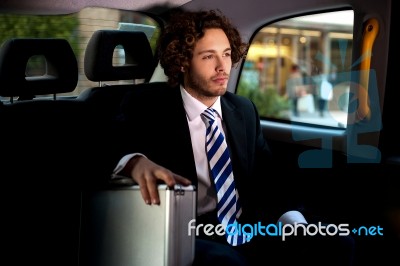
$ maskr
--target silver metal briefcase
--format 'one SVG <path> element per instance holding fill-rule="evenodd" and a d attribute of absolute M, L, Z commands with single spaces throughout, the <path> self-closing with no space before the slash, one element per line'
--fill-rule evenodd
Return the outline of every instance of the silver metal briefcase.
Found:
<path fill-rule="evenodd" d="M 85 192 L 82 202 L 82 220 L 80 265 L 87 266 L 191 266 L 194 258 L 195 235 L 188 235 L 188 222 L 196 218 L 196 191 L 194 186 L 185 187 L 178 185 L 171 189 L 165 185 L 159 185 L 160 205 L 145 205 L 138 185 L 126 185 L 104 190 Z"/>

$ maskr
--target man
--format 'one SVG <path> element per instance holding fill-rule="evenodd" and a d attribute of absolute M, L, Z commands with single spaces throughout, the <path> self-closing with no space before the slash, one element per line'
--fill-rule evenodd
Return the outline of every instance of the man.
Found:
<path fill-rule="evenodd" d="M 150 86 L 140 86 L 126 97 L 122 105 L 121 124 L 124 128 L 118 131 L 121 151 L 119 155 L 121 159 L 113 172 L 130 177 L 140 186 L 143 199 L 147 204 L 160 204 L 156 185 L 161 182 L 171 186 L 178 183 L 184 185 L 195 184 L 198 192 L 197 223 L 224 224 L 219 207 L 221 190 L 214 182 L 212 167 L 207 157 L 206 141 L 210 138 L 206 133 L 211 123 L 205 120 L 204 111 L 212 109 L 209 114 L 215 115 L 215 120 L 227 143 L 233 171 L 230 175 L 233 189 L 233 217 L 239 224 L 260 222 L 265 223 L 308 223 L 300 212 L 286 204 L 285 196 L 273 193 L 276 189 L 275 178 L 266 170 L 274 165 L 271 158 L 269 149 L 263 137 L 257 110 L 251 101 L 226 91 L 231 69 L 242 59 L 247 50 L 247 45 L 242 40 L 236 28 L 221 13 L 214 11 L 201 11 L 199 12 L 183 12 L 173 15 L 161 37 L 158 46 L 161 64 L 168 78 L 168 83 L 155 83 Z M 261 250 L 253 246 L 259 241 L 253 238 L 242 245 L 237 238 L 233 244 L 223 237 L 201 235 L 197 238 L 195 265 L 250 265 L 253 252 Z"/>
<path fill-rule="evenodd" d="M 299 65 L 295 64 L 294 63 L 291 67 L 289 77 L 286 85 L 288 98 L 291 99 L 292 103 L 292 112 L 295 117 L 299 116 L 298 103 L 299 98 L 305 94 L 306 92 L 303 85 L 303 80 L 302 73 L 301 73 Z"/>

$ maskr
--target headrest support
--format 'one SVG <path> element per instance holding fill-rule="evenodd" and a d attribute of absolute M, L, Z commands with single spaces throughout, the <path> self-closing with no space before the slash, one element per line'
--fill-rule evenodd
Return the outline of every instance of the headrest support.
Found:
<path fill-rule="evenodd" d="M 64 39 L 52 38 L 14 38 L 4 42 L 0 49 L 0 96 L 6 97 L 21 96 L 29 96 L 51 94 L 71 92 L 76 88 L 78 80 L 78 66 L 76 57 L 68 41 Z M 26 74 L 27 63 L 32 56 L 43 56 L 46 61 L 47 69 L 45 75 L 27 77 Z"/>
<path fill-rule="evenodd" d="M 87 78 L 92 81 L 113 81 L 120 80 L 149 79 L 154 68 L 154 62 L 153 55 L 150 44 L 144 32 L 140 32 L 116 30 L 100 30 L 95 32 L 94 32 L 87 46 L 84 61 L 84 68 Z M 123 47 L 125 54 L 125 64 L 116 66 L 113 65 L 113 55 L 115 48 L 119 45 Z"/>

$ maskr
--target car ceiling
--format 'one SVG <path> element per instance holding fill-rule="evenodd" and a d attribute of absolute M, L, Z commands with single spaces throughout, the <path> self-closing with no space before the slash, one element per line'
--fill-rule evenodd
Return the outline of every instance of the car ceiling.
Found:
<path fill-rule="evenodd" d="M 166 7 L 164 8 L 178 7 L 191 1 L 189 0 L 144 0 L 142 1 L 130 0 L 60 0 L 17 0 L 19 1 L 12 0 L 0 0 L 0 11 L 22 14 L 41 14 L 45 15 L 50 14 L 67 14 L 77 12 L 83 8 L 92 6 L 99 7 L 103 7 L 130 10 L 161 10 L 160 8 L 152 9 L 154 7 Z"/>
<path fill-rule="evenodd" d="M 230 0 L 130 0 L 39 0 L 0 0 L 0 12 L 4 12 L 20 14 L 67 14 L 77 12 L 86 7 L 105 7 L 125 10 L 142 11 L 161 16 L 164 12 L 173 7 L 183 7 L 190 10 L 211 9 L 219 9 L 226 15 L 233 20 L 236 25 L 243 30 L 254 29 L 268 22 L 274 21 L 276 14 L 280 14 L 280 17 L 294 15 L 298 12 L 312 12 L 313 9 L 318 9 L 318 6 L 332 9 L 348 7 L 349 0 L 334 0 L 304 1 L 281 0 L 277 3 L 273 0 L 252 0 L 250 5 L 248 1 L 235 1 L 234 6 Z M 246 32 L 241 32 L 246 35 Z M 250 16 L 245 14 L 251 14 Z"/>

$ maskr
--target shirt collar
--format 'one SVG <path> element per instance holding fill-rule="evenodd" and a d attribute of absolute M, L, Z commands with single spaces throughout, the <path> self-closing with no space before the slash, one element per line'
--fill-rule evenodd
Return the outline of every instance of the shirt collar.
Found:
<path fill-rule="evenodd" d="M 183 102 L 186 113 L 189 120 L 190 121 L 194 120 L 196 118 L 202 114 L 208 107 L 192 96 L 181 86 L 180 89 Z M 218 97 L 214 104 L 210 107 L 213 108 L 217 112 L 221 120 L 222 120 L 222 112 L 220 100 L 220 97 Z"/>

